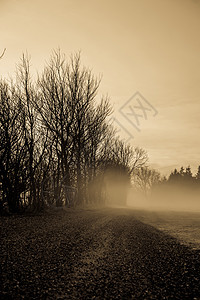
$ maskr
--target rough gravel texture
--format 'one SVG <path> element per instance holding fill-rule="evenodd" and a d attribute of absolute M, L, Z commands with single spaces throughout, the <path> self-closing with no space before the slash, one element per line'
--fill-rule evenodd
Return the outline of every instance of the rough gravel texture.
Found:
<path fill-rule="evenodd" d="M 0 221 L 1 229 L 1 241 L 0 252 L 1 276 L 0 299 L 129 299 L 200 299 L 200 253 L 180 244 L 177 240 L 147 224 L 142 223 L 134 217 L 134 211 L 129 211 L 125 209 L 104 209 L 100 210 L 72 210 L 35 216 L 19 216 L 1 217 Z"/>

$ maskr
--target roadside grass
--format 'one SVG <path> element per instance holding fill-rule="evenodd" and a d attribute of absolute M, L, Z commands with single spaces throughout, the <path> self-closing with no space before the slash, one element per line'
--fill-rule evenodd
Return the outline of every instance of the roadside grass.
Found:
<path fill-rule="evenodd" d="M 137 208 L 133 210 L 134 212 L 134 216 L 139 220 L 146 224 L 148 224 L 176 238 L 183 244 L 190 247 L 195 250 L 200 250 L 200 212 L 193 212 L 166 210 L 146 210 Z"/>

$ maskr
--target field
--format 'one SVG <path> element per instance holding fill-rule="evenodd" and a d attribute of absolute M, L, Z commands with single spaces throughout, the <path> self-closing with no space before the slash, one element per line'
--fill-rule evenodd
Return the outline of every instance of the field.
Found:
<path fill-rule="evenodd" d="M 200 299 L 200 260 L 199 233 L 200 227 L 199 214 L 194 213 L 164 212 L 117 208 L 106 208 L 102 209 L 67 209 L 34 216 L 20 216 L 0 217 L 1 235 L 0 255 L 1 273 L 1 280 L 0 299 L 128 299 Z"/>
<path fill-rule="evenodd" d="M 163 211 L 165 210 L 158 211 L 154 211 L 150 210 L 148 211 L 136 209 L 133 214 L 141 221 L 147 224 L 151 225 L 160 230 L 178 239 L 181 243 L 186 245 L 190 247 L 195 250 L 197 249 L 200 250 L 200 212 L 188 212 L 184 211 L 180 212 L 171 210 L 172 211 Z"/>

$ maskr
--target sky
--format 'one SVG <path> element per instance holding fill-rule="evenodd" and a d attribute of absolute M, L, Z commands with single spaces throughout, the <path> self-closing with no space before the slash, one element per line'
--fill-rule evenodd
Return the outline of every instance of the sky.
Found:
<path fill-rule="evenodd" d="M 143 147 L 148 153 L 150 166 L 157 168 L 163 175 L 168 175 L 172 169 L 190 165 L 195 173 L 200 162 L 200 141 L 199 137 L 200 123 L 200 0 L 83 0 L 0 0 L 0 54 L 6 47 L 6 52 L 0 62 L 0 77 L 6 77 L 13 76 L 22 53 L 27 51 L 31 56 L 31 63 L 33 73 L 41 70 L 50 57 L 52 50 L 60 48 L 67 58 L 72 53 L 81 51 L 82 63 L 91 69 L 96 76 L 102 75 L 102 79 L 99 91 L 99 96 L 108 95 L 114 111 L 112 121 L 118 127 L 120 135 L 126 140 L 128 135 L 130 145 Z M 137 107 L 142 106 L 147 108 L 142 110 Z"/>

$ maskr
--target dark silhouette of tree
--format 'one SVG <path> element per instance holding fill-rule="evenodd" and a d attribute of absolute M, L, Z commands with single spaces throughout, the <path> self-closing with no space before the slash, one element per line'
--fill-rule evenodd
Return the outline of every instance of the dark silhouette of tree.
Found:
<path fill-rule="evenodd" d="M 192 179 L 193 175 L 192 177 L 191 167 L 189 166 L 188 166 L 185 171 L 184 175 L 186 179 L 187 180 L 188 180 Z"/>
<path fill-rule="evenodd" d="M 73 161 L 73 150 L 72 127 L 75 116 L 75 109 L 78 99 L 77 95 L 78 93 L 78 88 L 75 82 L 69 82 L 70 78 L 70 70 L 68 64 L 59 52 L 54 52 L 49 64 L 45 68 L 38 81 L 38 87 L 39 101 L 35 102 L 36 109 L 39 113 L 41 121 L 44 127 L 48 128 L 51 134 L 48 142 L 53 145 L 52 149 L 56 167 L 55 166 L 53 174 L 54 180 L 54 196 L 57 206 L 62 205 L 61 188 L 60 183 L 64 181 L 65 185 L 69 186 L 72 184 L 70 174 L 70 166 Z"/>
<path fill-rule="evenodd" d="M 1 207 L 1 211 L 3 208 L 6 202 L 11 212 L 15 212 L 19 210 L 20 204 L 20 194 L 26 190 L 27 186 L 26 179 L 27 181 L 26 167 L 27 169 L 27 148 L 24 139 L 24 133 L 22 125 L 22 106 L 18 98 L 17 91 L 13 85 L 9 86 L 5 81 L 1 81 L 0 86 L 0 167 Z"/>
<path fill-rule="evenodd" d="M 196 175 L 195 177 L 199 182 L 200 180 L 200 166 L 198 166 L 198 170 Z"/>
<path fill-rule="evenodd" d="M 69 206 L 72 200 L 75 204 L 102 203 L 106 200 L 103 195 L 105 176 L 109 177 L 115 187 L 119 187 L 117 198 L 118 203 L 125 203 L 127 189 L 131 181 L 131 177 L 137 169 L 143 168 L 147 160 L 147 155 L 145 151 L 138 147 L 133 148 L 116 137 L 114 128 L 108 124 L 107 119 L 112 110 L 107 98 L 103 98 L 98 104 L 96 98 L 101 79 L 95 77 L 90 70 L 82 66 L 79 53 L 71 56 L 69 61 L 57 50 L 53 55 L 41 74 L 36 81 L 32 79 L 30 68 L 30 60 L 28 55 L 23 55 L 16 72 L 16 78 L 8 82 L 1 80 L 0 85 L 0 210 L 2 211 L 7 204 L 10 212 L 17 212 L 28 207 L 33 211 L 41 210 L 46 206 L 54 203 L 59 206 L 66 202 Z"/>
<path fill-rule="evenodd" d="M 54 197 L 57 199 L 57 205 L 62 205 L 62 200 L 60 196 L 60 188 L 59 183 L 64 180 L 66 186 L 76 186 L 78 190 L 77 196 L 79 204 L 83 199 L 83 189 L 86 184 L 89 170 L 94 177 L 96 157 L 99 145 L 102 141 L 106 126 L 105 121 L 110 112 L 109 104 L 107 100 L 103 100 L 99 105 L 96 105 L 95 100 L 100 81 L 93 76 L 91 71 L 81 66 L 80 58 L 80 54 L 74 54 L 68 64 L 59 51 L 54 53 L 49 64 L 46 68 L 39 80 L 39 91 L 40 97 L 39 102 L 35 103 L 43 124 L 50 130 L 52 137 L 57 164 L 56 181 L 56 186 L 57 192 Z"/>
<path fill-rule="evenodd" d="M 183 177 L 184 175 L 184 168 L 182 167 L 181 166 L 179 174 Z"/>
<path fill-rule="evenodd" d="M 49 128 L 43 128 L 39 119 L 38 113 L 36 109 L 34 104 L 37 102 L 39 97 L 37 93 L 36 88 L 31 79 L 30 68 L 30 60 L 28 56 L 23 55 L 21 60 L 21 64 L 18 65 L 17 72 L 17 80 L 16 84 L 18 96 L 19 101 L 22 108 L 21 112 L 22 114 L 22 126 L 24 134 L 24 141 L 27 149 L 28 159 L 28 163 L 26 171 L 28 175 L 29 189 L 29 204 L 32 208 L 37 210 L 40 206 L 41 183 L 42 179 L 38 176 L 41 174 L 41 166 L 44 165 L 44 158 L 47 154 L 47 146 L 49 135 Z"/>

